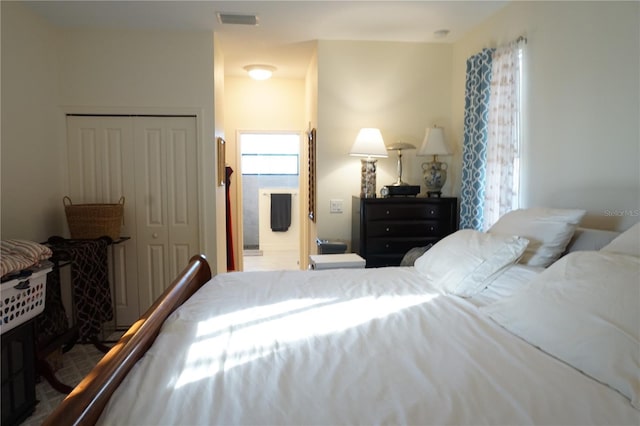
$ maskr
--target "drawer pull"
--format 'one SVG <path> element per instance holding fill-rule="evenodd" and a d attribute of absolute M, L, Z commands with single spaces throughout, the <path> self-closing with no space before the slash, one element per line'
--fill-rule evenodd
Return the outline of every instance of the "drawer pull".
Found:
<path fill-rule="evenodd" d="M 386 229 L 386 232 L 390 232 L 390 228 L 388 226 Z"/>
<path fill-rule="evenodd" d="M 389 215 L 390 213 L 390 211 L 388 210 L 386 210 L 386 214 Z"/>
<path fill-rule="evenodd" d="M 389 243 L 385 244 L 385 248 L 389 248 L 391 246 L 388 244 Z"/>
<path fill-rule="evenodd" d="M 435 211 L 434 210 L 430 210 L 429 214 L 430 213 L 432 215 L 436 214 L 435 213 Z"/>
<path fill-rule="evenodd" d="M 430 231 L 434 231 L 435 229 L 435 227 L 431 226 L 430 229 Z"/>

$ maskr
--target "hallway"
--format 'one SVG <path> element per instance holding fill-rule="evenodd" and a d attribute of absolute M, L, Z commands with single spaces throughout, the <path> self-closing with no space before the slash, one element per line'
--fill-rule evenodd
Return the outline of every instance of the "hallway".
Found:
<path fill-rule="evenodd" d="M 262 251 L 262 255 L 259 255 L 257 250 L 245 250 L 245 254 L 243 258 L 244 266 L 244 271 L 256 271 L 279 270 L 298 270 L 299 266 L 298 262 L 299 258 L 299 252 L 296 250 L 276 250 Z"/>

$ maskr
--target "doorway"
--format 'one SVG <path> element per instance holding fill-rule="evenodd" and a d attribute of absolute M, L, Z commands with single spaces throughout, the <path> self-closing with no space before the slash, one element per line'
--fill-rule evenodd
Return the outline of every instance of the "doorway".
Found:
<path fill-rule="evenodd" d="M 243 271 L 299 269 L 300 235 L 301 230 L 300 217 L 300 154 L 301 138 L 299 132 L 278 132 L 238 131 L 240 167 L 242 218 L 242 239 Z"/>

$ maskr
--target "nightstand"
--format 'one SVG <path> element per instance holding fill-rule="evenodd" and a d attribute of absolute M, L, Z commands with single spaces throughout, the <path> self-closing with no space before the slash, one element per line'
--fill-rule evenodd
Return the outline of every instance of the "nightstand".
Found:
<path fill-rule="evenodd" d="M 399 197 L 362 199 L 358 197 L 352 197 L 352 250 L 366 260 L 366 267 L 395 266 L 399 265 L 405 253 L 412 248 L 434 243 L 457 230 L 457 198 L 449 197 L 434 198 L 430 197 Z"/>
<path fill-rule="evenodd" d="M 310 269 L 316 270 L 337 269 L 343 268 L 352 269 L 365 268 L 365 260 L 355 253 L 342 253 L 340 254 L 326 254 L 310 255 Z"/>

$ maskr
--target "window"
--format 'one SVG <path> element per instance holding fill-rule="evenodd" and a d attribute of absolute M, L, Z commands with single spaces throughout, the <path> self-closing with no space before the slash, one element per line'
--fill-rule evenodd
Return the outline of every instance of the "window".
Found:
<path fill-rule="evenodd" d="M 523 64 L 526 54 L 524 50 L 527 40 L 521 37 L 516 41 L 494 49 L 486 49 L 468 58 L 466 75 L 462 182 L 460 208 L 460 229 L 487 230 L 501 216 L 508 211 L 518 208 L 521 197 L 520 188 L 522 127 L 521 123 L 522 101 Z"/>
<path fill-rule="evenodd" d="M 486 176 L 483 212 L 483 229 L 488 229 L 504 214 L 519 207 L 520 193 L 520 157 L 521 151 L 522 71 L 523 48 L 519 41 L 499 48 L 493 53 L 487 132 Z"/>
<path fill-rule="evenodd" d="M 270 134 L 244 133 L 240 135 L 241 143 L 241 169 L 243 175 L 299 175 L 299 156 L 300 136 L 297 134 Z"/>
<path fill-rule="evenodd" d="M 513 176 L 513 189 L 514 193 L 512 201 L 512 210 L 517 210 L 520 206 L 520 168 L 523 136 L 522 129 L 523 93 L 522 89 L 523 81 L 523 48 L 521 43 L 518 47 L 518 80 L 517 84 L 518 98 L 518 115 L 517 124 L 514 130 L 518 140 L 515 149 L 515 154 L 513 166 L 514 167 Z"/>

